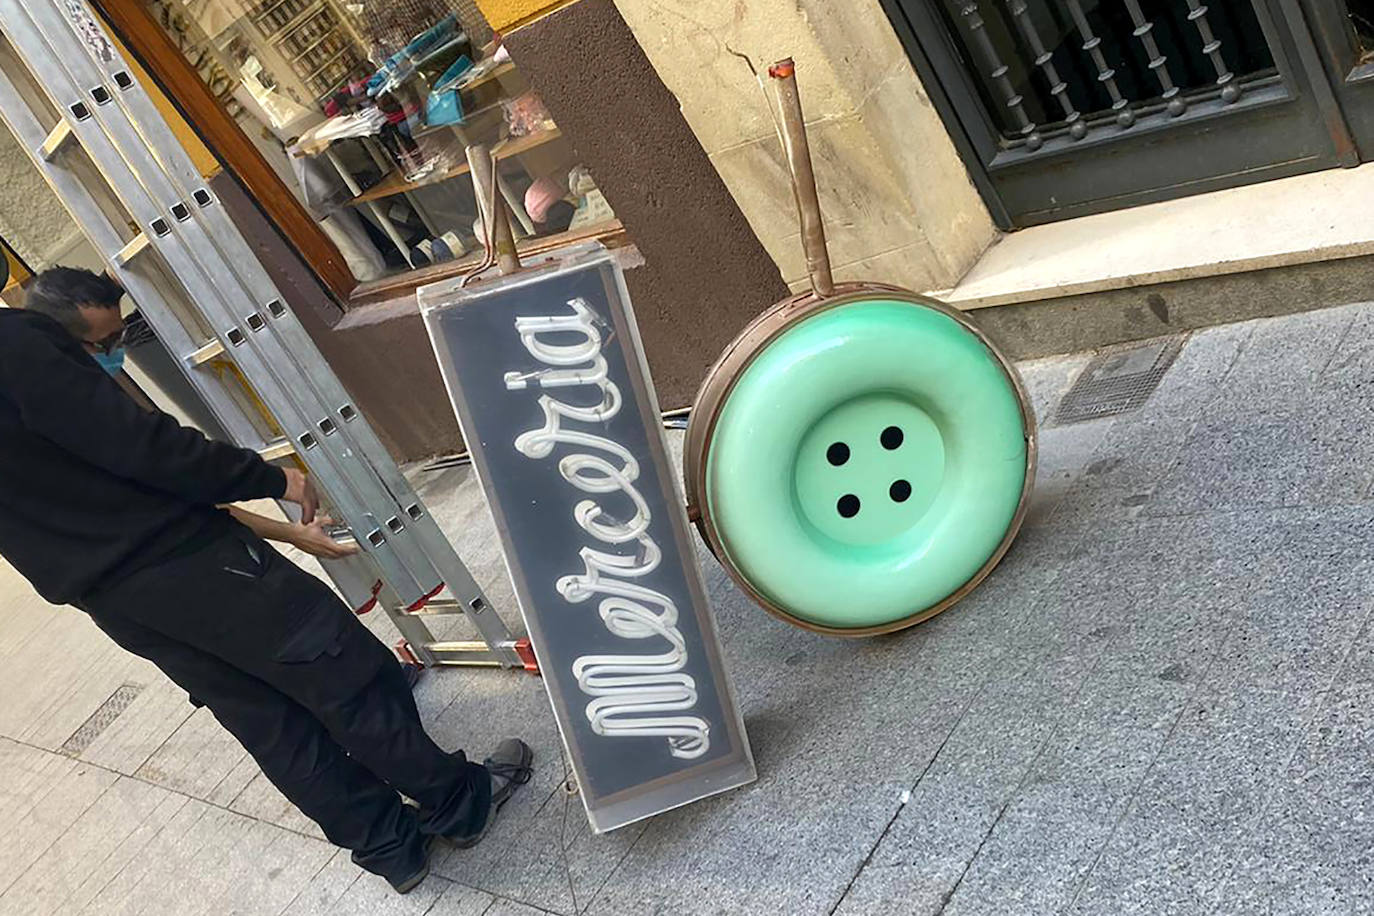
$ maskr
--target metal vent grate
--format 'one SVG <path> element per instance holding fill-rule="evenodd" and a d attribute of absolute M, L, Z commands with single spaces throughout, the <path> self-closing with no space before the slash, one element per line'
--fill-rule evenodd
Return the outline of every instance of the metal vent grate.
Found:
<path fill-rule="evenodd" d="M 64 743 L 60 749 L 62 753 L 75 757 L 84 752 L 109 725 L 128 708 L 145 688 L 141 685 L 131 683 L 120 686 L 100 706 Z"/>
<path fill-rule="evenodd" d="M 1147 401 L 1173 363 L 1186 341 L 1186 335 L 1109 347 L 1099 352 L 1084 369 L 1056 409 L 1053 425 L 1059 426 L 1117 415 L 1139 408 Z"/>

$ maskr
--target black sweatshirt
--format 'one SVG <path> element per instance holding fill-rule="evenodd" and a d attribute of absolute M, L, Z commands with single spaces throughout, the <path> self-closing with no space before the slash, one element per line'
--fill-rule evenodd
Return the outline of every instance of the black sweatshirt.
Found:
<path fill-rule="evenodd" d="M 0 307 L 0 552 L 50 603 L 75 603 L 89 593 L 203 539 L 209 529 L 230 524 L 217 504 L 284 495 L 286 476 L 251 451 L 207 440 L 201 433 L 181 426 L 167 414 L 143 411 L 56 321 L 42 314 Z"/>

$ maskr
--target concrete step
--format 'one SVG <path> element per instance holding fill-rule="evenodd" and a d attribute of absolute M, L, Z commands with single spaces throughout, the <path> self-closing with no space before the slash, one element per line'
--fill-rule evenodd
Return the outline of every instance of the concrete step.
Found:
<path fill-rule="evenodd" d="M 1374 192 L 1373 164 L 1354 169 L 1338 169 L 1076 219 L 1007 234 L 990 249 L 955 288 L 933 293 L 965 311 L 1016 359 L 1063 353 L 1201 327 L 1374 299 L 1374 211 L 1362 205 Z"/>

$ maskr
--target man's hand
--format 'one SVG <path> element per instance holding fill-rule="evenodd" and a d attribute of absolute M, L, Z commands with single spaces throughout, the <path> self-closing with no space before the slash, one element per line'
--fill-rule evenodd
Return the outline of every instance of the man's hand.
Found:
<path fill-rule="evenodd" d="M 334 540 L 324 529 L 334 522 L 327 516 L 319 516 L 309 524 L 293 524 L 289 542 L 299 549 L 313 556 L 324 559 L 339 559 L 356 554 L 359 550 L 355 544 L 342 544 Z"/>
<path fill-rule="evenodd" d="M 300 470 L 293 468 L 284 468 L 287 484 L 283 499 L 300 506 L 302 513 L 302 525 L 309 525 L 314 522 L 319 503 L 319 496 L 311 480 Z"/>

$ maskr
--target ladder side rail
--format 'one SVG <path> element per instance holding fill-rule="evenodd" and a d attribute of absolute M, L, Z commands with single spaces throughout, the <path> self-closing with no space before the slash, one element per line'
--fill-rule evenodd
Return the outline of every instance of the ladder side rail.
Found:
<path fill-rule="evenodd" d="M 28 154 L 32 162 L 64 204 L 81 230 L 100 253 L 112 274 L 126 290 L 159 335 L 189 346 L 191 339 L 165 303 L 156 284 L 119 261 L 115 255 L 126 247 L 118 232 L 87 189 L 65 170 L 40 153 L 46 134 L 21 94 L 4 73 L 0 70 L 0 117 Z M 263 438 L 234 402 L 205 376 L 191 378 L 219 421 L 239 445 L 260 450 L 265 444 Z M 362 554 L 363 563 L 327 560 L 322 563 L 352 608 L 361 609 L 373 595 L 372 587 L 378 578 L 375 570 Z"/>
<path fill-rule="evenodd" d="M 112 42 L 104 45 L 78 34 L 105 36 L 103 27 L 81 0 L 74 0 L 61 8 L 36 0 L 32 7 L 46 12 L 51 31 L 60 31 L 68 40 L 62 41 L 64 54 L 84 55 L 92 68 L 87 80 L 93 89 L 103 77 L 107 90 L 112 86 L 115 100 L 180 193 L 181 201 L 199 205 L 192 209 L 194 218 L 206 221 L 210 240 L 220 246 L 225 260 L 237 274 L 254 303 L 284 301 L 239 230 L 222 207 L 213 206 L 214 197 L 196 167 L 139 81 L 134 77 Z M 419 539 L 454 596 L 474 619 L 488 603 L 485 595 L 366 420 L 357 411 L 353 401 L 290 309 L 269 323 L 269 330 L 281 336 L 285 352 L 313 382 L 322 403 L 329 406 L 340 420 L 347 416 L 359 448 L 402 513 L 395 518 L 416 528 Z M 479 622 L 486 630 L 491 615 Z"/>
<path fill-rule="evenodd" d="M 58 53 L 48 45 L 42 32 L 32 24 L 23 6 L 15 0 L 0 0 L 0 19 L 13 47 L 54 99 L 89 156 L 103 172 L 112 189 L 198 304 L 217 302 L 229 287 L 224 278 L 209 275 L 184 244 L 175 221 L 165 219 L 161 205 L 152 197 L 93 117 L 77 80 L 68 73 Z M 226 350 L 237 349 L 235 361 L 253 378 L 256 390 L 288 428 L 294 427 L 298 453 L 319 479 L 348 524 L 357 532 L 377 531 L 378 520 L 335 465 L 336 456 L 309 433 L 313 421 L 302 414 L 282 391 L 283 381 L 257 350 L 256 343 L 241 329 L 221 329 Z M 392 550 L 389 540 L 360 536 L 359 545 L 372 556 L 403 600 L 418 601 L 430 588 L 417 582 Z"/>
<path fill-rule="evenodd" d="M 408 483 L 400 473 L 399 469 L 369 427 L 365 427 L 365 435 L 360 437 L 364 446 L 372 445 L 364 451 L 379 453 L 381 458 L 379 463 L 382 471 L 390 470 L 390 474 L 380 475 L 376 473 L 376 469 L 364 465 L 362 469 L 370 472 L 363 476 L 374 478 L 373 483 L 380 483 L 382 488 L 395 504 L 404 504 L 404 509 L 410 513 L 409 522 L 413 524 L 418 520 L 414 517 L 417 512 L 421 517 L 418 521 L 424 522 L 419 527 L 424 529 L 426 544 L 425 564 L 437 577 L 442 570 L 442 581 L 447 583 L 455 596 L 460 599 L 462 608 L 477 625 L 493 654 L 506 664 L 517 665 L 522 662 L 514 649 L 514 642 L 504 624 L 496 614 L 489 612 L 489 606 L 468 570 L 437 526 L 414 494 Z M 313 352 L 315 374 L 322 369 L 325 377 L 324 381 L 333 385 L 340 397 L 336 399 L 340 406 L 347 407 L 347 412 L 340 412 L 340 418 L 348 422 L 353 422 L 359 419 L 356 409 L 346 400 L 347 396 L 338 381 L 329 370 L 314 345 L 287 309 L 283 314 L 289 317 L 288 328 L 297 333 L 284 335 L 290 337 L 298 335 L 305 349 Z M 96 111 L 102 114 L 112 96 L 107 85 L 102 88 L 101 81 L 92 73 L 83 73 L 74 79 L 68 77 L 66 84 L 72 99 L 82 99 L 84 104 L 85 93 L 89 93 L 96 104 Z M 425 647 L 432 642 L 432 638 L 421 621 L 405 614 L 400 609 L 388 606 L 388 611 L 412 646 L 420 652 L 424 661 L 424 656 L 433 656 Z M 273 300 L 280 304 L 280 299 L 276 297 L 276 289 L 270 285 L 270 281 L 234 225 L 230 222 L 227 226 L 227 232 L 222 236 L 207 233 L 207 239 L 213 247 L 214 237 L 228 237 L 237 240 L 248 255 L 241 263 L 250 264 L 261 274 L 260 281 L 266 283 L 266 293 L 274 296 Z M 154 175 L 153 184 L 156 184 L 156 177 L 160 174 L 165 181 L 168 176 L 161 169 L 160 165 L 146 145 L 146 137 L 140 135 L 133 139 L 125 137 L 125 149 L 134 149 L 136 159 L 139 151 L 148 154 L 148 161 L 144 162 L 144 173 Z M 213 198 L 207 188 L 198 187 L 188 195 L 179 195 L 174 188 L 171 193 L 166 195 L 185 206 L 185 198 L 189 197 L 193 202 L 206 204 L 213 203 Z M 214 290 L 229 285 L 230 277 L 221 273 L 217 276 L 208 276 L 200 278 L 208 281 L 211 288 L 211 295 L 207 299 L 197 296 L 198 301 L 219 304 L 219 297 L 214 294 Z M 104 128 L 112 133 L 120 133 L 122 128 L 133 128 L 127 121 L 106 117 L 100 119 Z M 132 81 L 132 77 L 125 72 L 122 80 L 113 76 L 117 88 L 133 88 L 146 100 L 146 95 Z M 103 150 L 100 143 L 86 142 L 87 151 L 99 169 L 101 158 L 97 153 Z M 171 143 L 167 148 L 184 157 L 184 151 L 168 131 Z M 69 52 L 65 59 L 78 61 L 82 58 L 78 48 L 65 48 Z M 293 359 L 290 350 L 280 354 L 285 357 L 284 364 L 294 365 L 298 369 L 302 368 L 297 361 Z M 222 345 L 233 346 L 233 338 L 231 332 L 221 331 Z M 301 415 L 301 409 L 295 400 L 288 397 L 290 403 L 287 410 L 296 415 Z M 154 221 L 161 217 L 145 213 L 140 214 L 149 225 L 150 229 L 155 225 Z M 113 169 L 118 173 L 120 164 L 129 171 L 129 163 L 123 155 L 116 154 L 120 161 Z M 161 252 L 169 244 L 165 241 L 173 234 L 164 232 L 157 237 L 163 239 L 163 243 L 156 246 Z M 35 67 L 50 71 L 44 74 L 44 80 L 51 86 L 54 82 L 52 68 Z M 184 339 L 187 335 L 173 313 L 170 319 Z M 198 373 L 187 371 L 199 390 L 207 387 L 196 377 Z M 364 511 L 363 515 L 369 525 L 376 525 L 378 521 L 377 517 Z M 233 280 L 237 280 L 239 285 L 247 287 L 251 284 L 244 283 L 244 278 L 230 269 Z M 154 111 L 154 122 L 166 130 L 165 122 L 161 120 L 161 114 Z M 166 210 L 180 222 L 186 222 L 172 208 L 169 204 Z M 229 264 L 222 251 L 217 250 L 220 264 L 225 266 Z M 285 379 L 276 379 L 284 392 L 289 394 L 292 389 L 284 385 Z M 173 252 L 163 251 L 165 257 L 173 261 L 178 260 Z M 151 205 L 152 213 L 161 213 L 154 198 Z M 65 106 L 59 106 L 63 112 L 73 111 L 72 102 Z M 51 11 L 52 7 L 47 7 L 39 0 L 35 7 Z M 391 486 L 384 480 L 376 480 L 380 476 L 392 477 Z M 185 280 L 185 273 L 173 264 L 173 269 Z M 83 91 L 80 85 L 86 81 L 92 84 L 90 88 Z M 435 569 L 435 564 L 430 562 L 430 558 L 437 560 L 442 569 Z M 114 150 L 113 142 L 107 136 L 106 140 L 110 150 Z M 262 367 L 270 374 L 276 375 L 268 364 Z M 65 34 L 70 36 L 70 32 L 58 28 L 58 35 Z M 347 483 L 349 475 L 345 473 L 339 476 Z M 135 205 L 128 208 L 133 211 L 144 209 Z M 375 534 L 381 534 L 379 526 L 372 529 Z M 343 580 L 345 575 L 331 576 L 337 580 Z M 421 595 L 428 595 L 433 589 L 425 589 Z M 340 589 L 357 593 L 357 586 L 352 589 Z M 24 42 L 15 40 L 16 49 Z M 240 335 L 244 333 L 243 326 L 237 328 Z M 222 215 L 223 211 L 216 208 L 216 215 Z M 111 163 L 107 162 L 105 171 L 109 171 Z M 374 542 L 370 546 L 375 548 L 381 546 Z M 328 477 L 327 473 L 318 475 L 322 478 Z M 82 124 L 78 123 L 72 127 L 81 128 Z M 115 122 L 112 131 L 109 121 Z M 192 267 L 195 265 L 183 264 L 182 267 Z M 207 257 L 206 261 L 213 261 L 214 257 Z M 361 577 L 365 578 L 369 573 L 363 572 Z M 333 563 L 325 566 L 333 565 L 337 568 L 339 564 Z M 201 306 L 202 313 L 208 310 Z M 164 308 L 170 315 L 172 310 Z M 237 320 L 231 324 L 240 325 Z M 88 133 L 78 129 L 78 133 Z M 188 366 L 183 366 L 183 371 L 187 370 Z M 329 388 L 328 384 L 319 387 Z M 201 251 L 202 256 L 209 253 Z M 189 166 L 189 157 L 185 160 Z M 400 587 L 406 587 L 404 581 Z M 56 83 L 63 83 L 59 78 Z M 126 200 L 126 207 L 131 203 Z M 250 326 L 249 331 L 256 330 Z M 355 582 L 359 576 L 354 575 Z M 196 290 L 188 290 L 194 294 Z M 326 485 L 326 489 L 334 489 Z M 78 121 L 86 120 L 81 117 Z M 90 111 L 89 104 L 86 111 Z M 41 126 L 37 129 L 41 132 Z"/>
<path fill-rule="evenodd" d="M 220 245 L 225 262 L 237 270 L 241 283 L 255 302 L 282 302 L 282 298 L 237 228 L 222 207 L 215 207 L 213 194 L 204 184 L 201 175 L 140 83 L 133 77 L 112 43 L 107 54 L 98 53 L 102 46 L 78 37 L 83 29 L 88 36 L 104 29 L 80 2 L 69 3 L 59 10 L 38 0 L 33 5 L 61 18 L 50 23 L 53 30 L 65 37 L 63 52 L 78 55 L 85 54 L 93 69 L 86 75 L 93 88 L 102 77 L 143 142 L 179 192 L 181 202 L 194 202 L 193 218 L 207 221 L 211 241 Z M 391 498 L 403 512 L 388 519 L 413 527 L 434 569 L 470 619 L 492 644 L 508 640 L 510 635 L 499 616 L 487 612 L 491 607 L 484 593 L 366 420 L 359 415 L 349 395 L 290 310 L 268 323 L 268 330 L 281 336 L 285 353 L 312 381 L 323 402 L 340 418 L 350 423 L 360 449 Z"/>
<path fill-rule="evenodd" d="M 116 263 L 113 254 L 123 248 L 119 233 L 85 187 L 67 171 L 45 160 L 37 152 L 46 134 L 25 103 L 22 95 L 4 73 L 0 71 L 0 117 L 27 152 L 32 162 L 65 205 L 76 224 L 101 254 L 112 274 L 131 296 L 142 314 L 150 321 L 156 334 L 171 348 L 179 344 L 190 346 L 190 339 L 181 323 L 175 319 L 156 287 L 150 280 L 128 266 Z M 214 412 L 216 418 L 241 446 L 259 449 L 267 444 L 250 421 L 223 398 L 215 386 L 202 379 L 192 378 L 192 382 Z"/>

